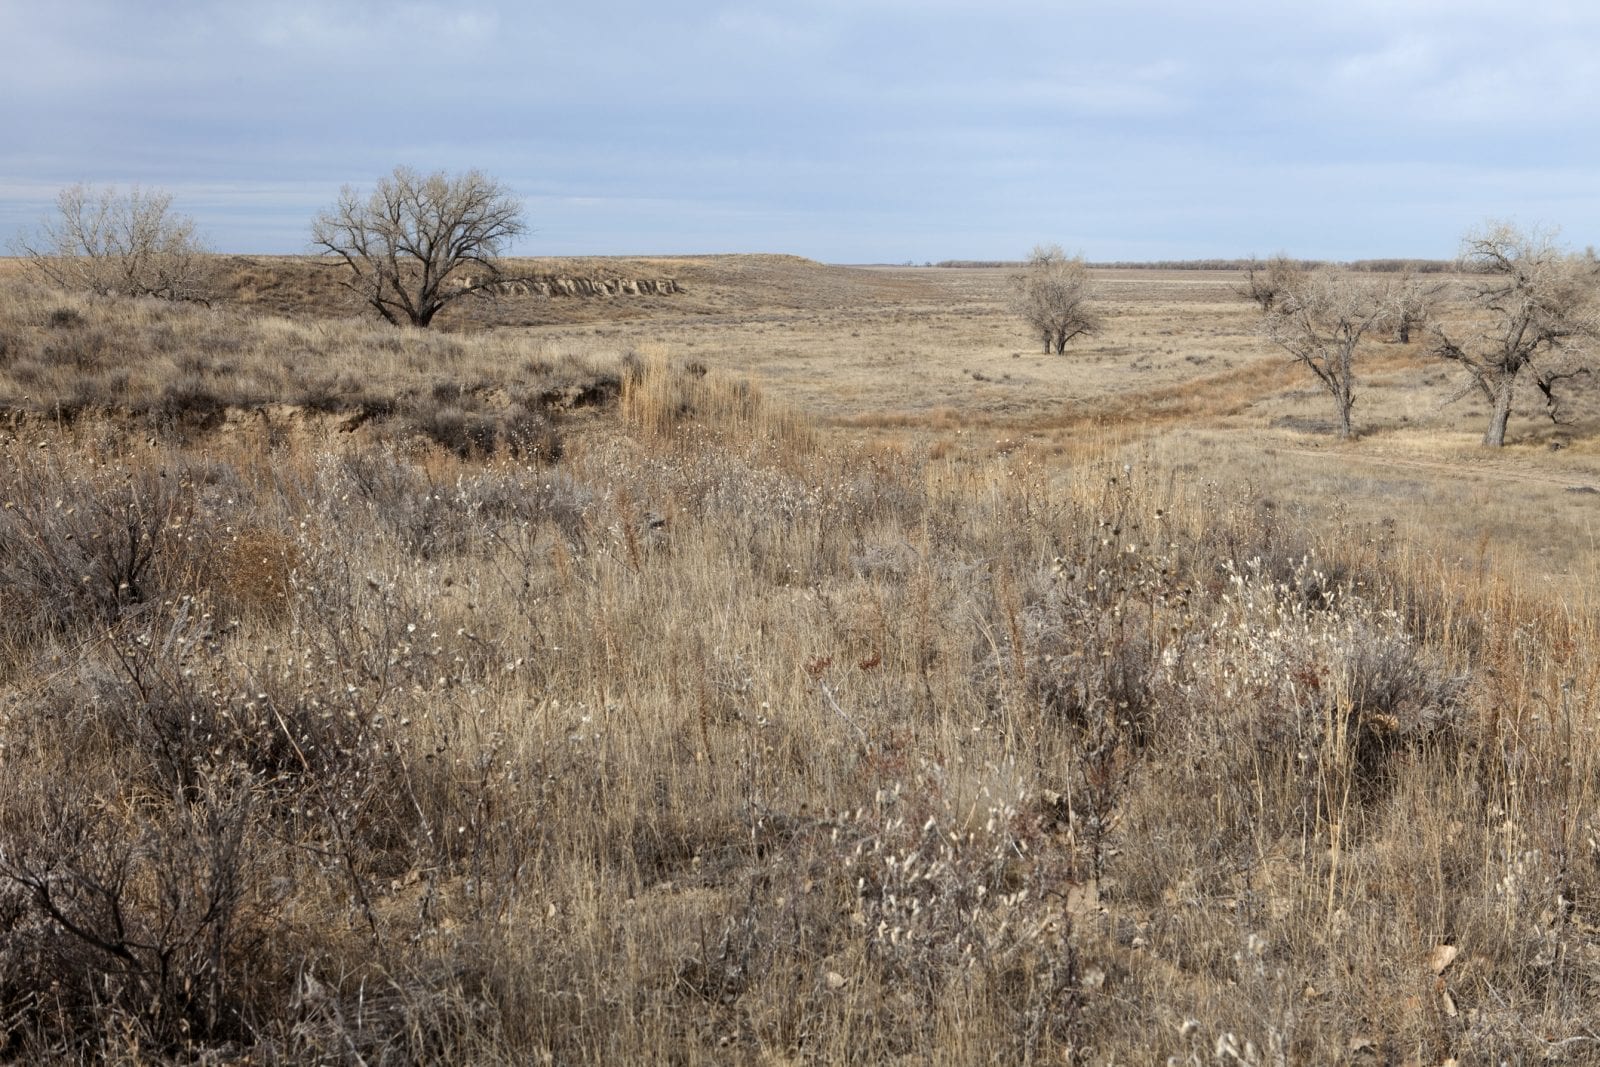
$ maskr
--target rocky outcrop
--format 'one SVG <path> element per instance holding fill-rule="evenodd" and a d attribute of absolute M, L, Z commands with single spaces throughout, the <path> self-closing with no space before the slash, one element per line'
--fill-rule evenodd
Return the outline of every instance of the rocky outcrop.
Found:
<path fill-rule="evenodd" d="M 669 295 L 684 292 L 678 282 L 671 278 L 595 278 L 571 276 L 544 275 L 525 277 L 510 277 L 486 283 L 482 276 L 463 276 L 456 279 L 456 284 L 464 288 L 479 288 L 497 295 L 553 297 L 603 297 L 657 295 Z"/>

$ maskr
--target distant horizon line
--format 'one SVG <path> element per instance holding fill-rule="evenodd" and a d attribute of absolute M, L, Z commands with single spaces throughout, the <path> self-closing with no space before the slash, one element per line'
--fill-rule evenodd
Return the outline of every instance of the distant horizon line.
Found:
<path fill-rule="evenodd" d="M 966 257 L 935 260 L 824 260 L 796 253 L 776 252 L 727 251 L 723 252 L 644 253 L 577 253 L 543 254 L 515 253 L 497 257 L 504 260 L 599 260 L 710 259 L 744 257 L 803 260 L 824 266 L 853 268 L 938 269 L 1011 269 L 1024 266 L 1027 260 Z M 1277 256 L 1204 256 L 1200 257 L 1114 260 L 1083 260 L 1090 269 L 1239 270 L 1267 262 Z M 1456 263 L 1456 259 L 1420 256 L 1372 256 L 1350 259 L 1290 256 L 1294 262 L 1306 268 L 1331 266 L 1380 272 L 1412 269 L 1435 270 L 1448 269 Z M 324 260 L 337 265 L 338 259 L 314 252 L 210 251 L 205 254 L 220 257 Z M 0 251 L 0 261 L 24 261 L 33 257 Z"/>

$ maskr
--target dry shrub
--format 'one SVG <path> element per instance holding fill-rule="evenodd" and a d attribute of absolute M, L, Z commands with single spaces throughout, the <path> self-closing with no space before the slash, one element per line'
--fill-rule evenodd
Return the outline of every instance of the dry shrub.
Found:
<path fill-rule="evenodd" d="M 457 392 L 455 400 L 447 399 L 437 393 L 414 399 L 401 406 L 403 424 L 410 432 L 421 436 L 464 459 L 488 456 L 498 452 L 543 463 L 556 462 L 562 455 L 562 444 L 550 415 L 543 410 L 520 407 L 503 410 L 468 410 L 459 405 L 471 400 Z"/>
<path fill-rule="evenodd" d="M 229 406 L 240 399 L 225 393 L 219 384 L 197 374 L 188 374 L 166 384 L 155 404 L 146 414 L 147 421 L 159 431 L 181 437 L 212 429 L 221 423 Z"/>
<path fill-rule="evenodd" d="M 118 1055 L 110 1039 L 144 1046 L 159 1055 L 234 1045 L 251 1034 L 251 1020 L 267 1009 L 256 975 L 267 934 L 261 919 L 276 904 L 262 863 L 269 834 L 262 822 L 260 782 L 238 772 L 209 777 L 172 801 L 158 820 L 109 810 L 91 794 L 52 783 L 33 796 L 8 795 L 7 815 L 0 823 L 0 878 L 6 915 L 0 919 L 0 1003 L 8 1019 L 30 1020 L 22 1040 L 35 1056 L 48 1050 L 67 1056 L 96 1049 L 100 1055 Z"/>
<path fill-rule="evenodd" d="M 1319 812 L 1323 819 L 1342 819 L 1346 803 L 1369 804 L 1392 785 L 1402 766 L 1425 753 L 1458 748 L 1471 718 L 1464 678 L 1447 670 L 1400 627 L 1397 617 L 1355 597 L 1352 589 L 1329 589 L 1313 564 L 1303 560 L 1299 579 L 1285 584 L 1262 577 L 1259 566 L 1227 567 L 1228 585 L 1218 616 L 1202 639 L 1183 648 L 1176 667 L 1178 677 L 1207 685 L 1201 707 L 1224 703 L 1240 706 L 1242 713 L 1222 722 L 1229 735 L 1214 739 L 1267 760 L 1275 753 L 1290 753 L 1312 796 L 1305 804 L 1336 804 Z M 1319 813 L 1299 807 L 1291 809 L 1298 818 L 1314 820 Z M 1255 768 L 1242 760 L 1235 773 L 1250 776 Z"/>
<path fill-rule="evenodd" d="M 48 318 L 48 325 L 54 329 L 67 329 L 81 326 L 84 321 L 83 315 L 76 307 L 62 306 L 51 311 Z"/>
<path fill-rule="evenodd" d="M 965 811 L 958 807 L 944 769 L 924 766 L 904 786 L 898 780 L 879 790 L 872 805 L 841 819 L 841 837 L 851 850 L 836 859 L 838 875 L 855 891 L 849 919 L 862 939 L 865 986 L 915 991 L 912 996 L 885 997 L 875 1008 L 877 1024 L 885 1034 L 908 1034 L 948 1001 L 964 1002 L 1000 1024 L 996 1030 L 1006 1038 L 1005 1058 L 1021 1062 L 1035 1059 L 1045 1047 L 1072 1047 L 1084 996 L 1072 928 L 1075 878 L 1071 863 L 1021 814 L 1028 798 L 985 795 Z M 904 1055 L 914 1051 L 910 1044 L 876 1049 L 875 1055 Z"/>
<path fill-rule="evenodd" d="M 413 430 L 463 458 L 487 455 L 494 451 L 498 434 L 498 420 L 487 414 L 465 411 L 456 406 L 442 404 L 413 410 L 408 416 L 408 421 Z"/>
<path fill-rule="evenodd" d="M 16 464 L 0 481 L 4 501 L 0 513 L 0 583 L 10 590 L 16 607 L 2 624 L 17 642 L 46 633 L 79 633 L 112 624 L 131 608 L 175 595 L 208 560 L 215 533 L 206 515 L 196 509 L 192 481 L 182 464 L 171 468 L 81 466 L 65 455 L 12 448 Z"/>
<path fill-rule="evenodd" d="M 561 459 L 564 452 L 564 445 L 552 416 L 544 410 L 526 407 L 520 410 L 512 410 L 502 417 L 498 439 L 503 450 L 510 456 L 539 464 L 551 464 Z"/>

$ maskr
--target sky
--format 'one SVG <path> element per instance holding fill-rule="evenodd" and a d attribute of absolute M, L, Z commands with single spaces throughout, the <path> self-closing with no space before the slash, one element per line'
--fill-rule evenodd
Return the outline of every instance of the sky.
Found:
<path fill-rule="evenodd" d="M 1057 243 L 1096 262 L 1289 254 L 1311 258 L 1452 257 L 1464 232 L 1492 218 L 1557 228 L 1575 249 L 1600 242 L 1600 6 L 1589 0 L 1057 0 L 789 0 L 783 4 L 353 0 L 0 0 L 0 247 L 31 231 L 62 187 L 80 182 L 167 191 L 219 252 L 308 253 L 310 220 L 348 184 L 363 190 L 401 163 L 421 171 L 481 169 L 522 197 L 529 231 L 511 251 L 529 256 L 778 252 L 843 264 L 1022 258 L 1037 243 Z"/>

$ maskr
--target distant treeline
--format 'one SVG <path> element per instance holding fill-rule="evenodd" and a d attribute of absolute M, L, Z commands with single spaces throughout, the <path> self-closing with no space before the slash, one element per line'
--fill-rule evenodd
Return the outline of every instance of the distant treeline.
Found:
<path fill-rule="evenodd" d="M 1346 263 L 1312 260 L 1295 261 L 1303 269 L 1314 269 L 1331 266 L 1372 273 L 1443 273 L 1455 269 L 1455 262 L 1448 260 L 1386 258 L 1358 260 Z M 1266 260 L 1246 258 L 1189 260 L 1092 262 L 1088 266 L 1097 269 L 1189 270 L 1198 271 L 1244 271 L 1265 266 Z M 946 260 L 931 265 L 940 268 L 1020 268 L 1024 264 L 1014 261 Z"/>
<path fill-rule="evenodd" d="M 1380 273 L 1412 273 L 1416 274 L 1445 273 L 1458 269 L 1458 264 L 1452 260 L 1412 259 L 1371 259 L 1354 261 L 1346 265 L 1353 270 Z"/>

